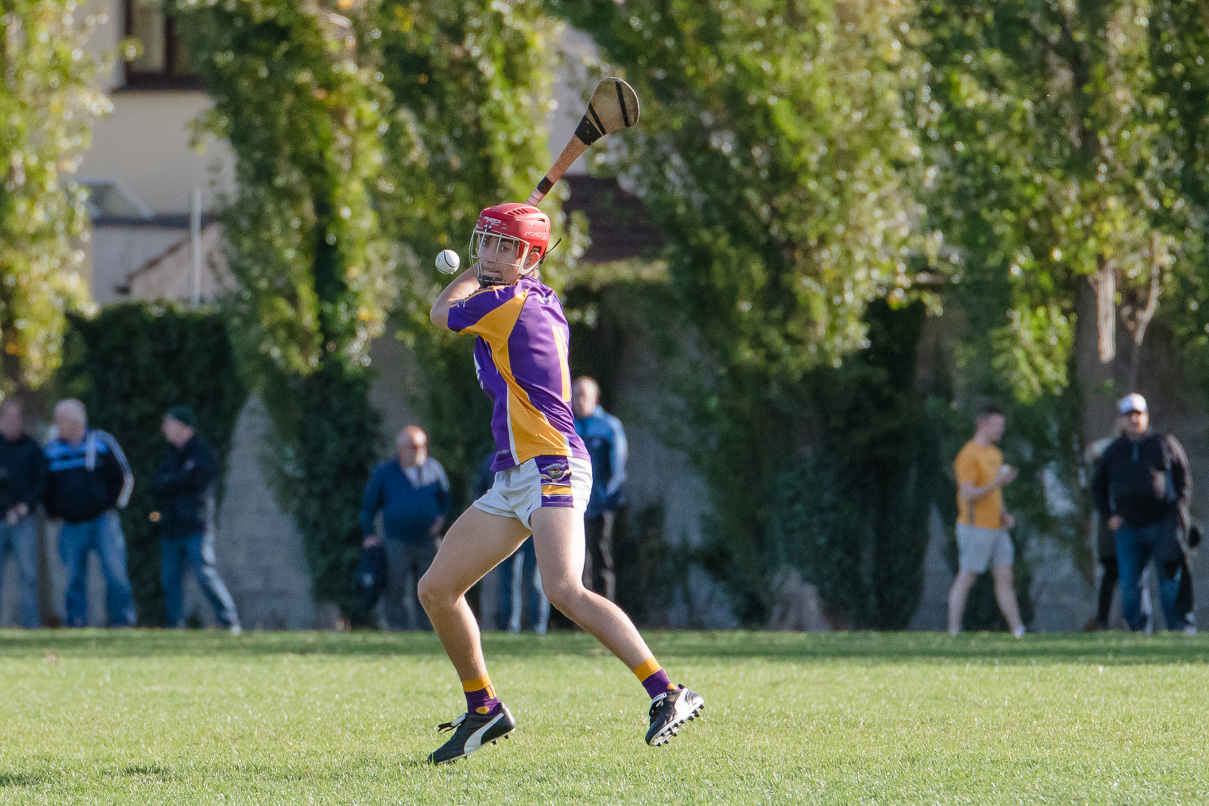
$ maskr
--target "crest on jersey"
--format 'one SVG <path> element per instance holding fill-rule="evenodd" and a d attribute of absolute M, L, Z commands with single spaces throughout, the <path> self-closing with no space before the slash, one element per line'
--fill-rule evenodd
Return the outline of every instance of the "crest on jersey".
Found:
<path fill-rule="evenodd" d="M 541 482 L 544 484 L 564 484 L 571 477 L 571 471 L 568 463 L 564 460 L 560 460 L 540 468 L 541 476 Z"/>

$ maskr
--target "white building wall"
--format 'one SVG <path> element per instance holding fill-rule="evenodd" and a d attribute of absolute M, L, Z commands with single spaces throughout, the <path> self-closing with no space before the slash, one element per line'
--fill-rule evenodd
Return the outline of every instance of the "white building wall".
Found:
<path fill-rule="evenodd" d="M 92 145 L 82 160 L 79 179 L 115 180 L 157 214 L 188 213 L 193 187 L 202 188 L 202 210 L 213 210 L 218 194 L 233 190 L 233 155 L 225 142 L 206 137 L 203 154 L 190 147 L 190 123 L 211 106 L 208 96 L 202 90 L 137 90 L 124 88 L 124 67 L 117 55 L 125 31 L 124 4 L 119 0 L 90 0 L 85 11 L 99 20 L 90 41 L 91 50 L 112 56 L 115 63 L 101 83 L 110 92 L 115 112 L 94 125 Z"/>

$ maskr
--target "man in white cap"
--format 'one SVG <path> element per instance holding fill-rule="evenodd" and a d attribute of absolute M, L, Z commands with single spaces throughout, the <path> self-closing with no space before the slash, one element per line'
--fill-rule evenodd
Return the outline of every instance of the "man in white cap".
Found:
<path fill-rule="evenodd" d="M 1120 575 L 1123 617 L 1131 630 L 1146 630 L 1148 618 L 1141 610 L 1142 579 L 1145 568 L 1152 559 L 1158 571 L 1160 600 L 1168 630 L 1196 631 L 1192 609 L 1179 606 L 1180 587 L 1187 573 L 1185 561 L 1192 479 L 1185 451 L 1173 436 L 1150 430 L 1148 407 L 1141 394 L 1132 393 L 1119 400 L 1122 435 L 1107 447 L 1097 467 L 1092 484 L 1095 506 L 1114 534 Z"/>

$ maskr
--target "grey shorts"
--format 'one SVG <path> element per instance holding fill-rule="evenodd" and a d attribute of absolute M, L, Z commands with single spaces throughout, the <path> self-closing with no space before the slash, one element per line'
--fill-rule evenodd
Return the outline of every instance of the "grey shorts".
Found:
<path fill-rule="evenodd" d="M 1012 565 L 1014 560 L 1014 549 L 1009 535 L 1006 529 L 990 529 L 957 523 L 957 536 L 959 551 L 959 570 L 980 574 L 990 568 Z"/>

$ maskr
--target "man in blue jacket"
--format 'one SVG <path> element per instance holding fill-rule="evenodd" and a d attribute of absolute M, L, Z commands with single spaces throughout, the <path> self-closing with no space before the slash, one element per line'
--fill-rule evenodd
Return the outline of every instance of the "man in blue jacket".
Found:
<path fill-rule="evenodd" d="M 66 571 L 65 627 L 88 627 L 87 557 L 90 550 L 97 553 L 106 585 L 106 602 L 110 627 L 132 627 L 136 621 L 132 593 L 128 576 L 126 547 L 117 511 L 125 507 L 133 490 L 134 478 L 125 456 L 115 439 L 107 432 L 88 428 L 85 406 L 78 399 L 64 399 L 54 409 L 55 434 L 46 446 L 49 473 L 45 501 L 48 516 L 64 521 L 59 537 L 60 556 Z"/>
<path fill-rule="evenodd" d="M 593 474 L 593 486 L 585 515 L 586 553 L 584 584 L 591 590 L 615 602 L 616 583 L 613 547 L 613 536 L 617 510 L 624 504 L 624 487 L 628 449 L 624 430 L 618 418 L 607 413 L 599 404 L 600 388 L 594 379 L 584 376 L 575 381 L 572 391 L 572 403 L 576 431 L 584 442 L 590 457 Z"/>
<path fill-rule="evenodd" d="M 161 580 L 164 590 L 168 629 L 185 627 L 183 607 L 183 576 L 186 565 L 190 569 L 221 626 L 236 636 L 242 632 L 234 601 L 215 567 L 214 530 L 215 485 L 219 468 L 215 450 L 196 433 L 196 415 L 189 406 L 179 405 L 168 410 L 162 421 L 162 431 L 168 444 L 151 483 L 158 502 L 161 555 Z"/>
<path fill-rule="evenodd" d="M 433 561 L 450 506 L 449 483 L 444 469 L 438 461 L 428 455 L 427 436 L 423 429 L 411 424 L 400 431 L 396 440 L 397 458 L 383 463 L 374 470 L 363 496 L 360 512 L 360 524 L 364 537 L 363 546 L 384 545 L 387 559 L 387 576 L 385 598 L 385 615 L 388 628 L 394 630 L 404 629 L 407 624 L 407 601 L 414 616 L 414 628 L 430 630 L 431 625 L 416 595 L 418 581 Z M 382 537 L 377 534 L 375 523 L 378 512 L 382 513 Z"/>
<path fill-rule="evenodd" d="M 21 595 L 20 625 L 29 630 L 40 626 L 37 599 L 38 539 L 35 517 L 37 506 L 41 502 L 46 484 L 46 460 L 41 448 L 25 431 L 20 404 L 13 399 L 0 404 L 0 581 L 3 577 L 7 558 L 11 554 L 17 566 Z"/>

